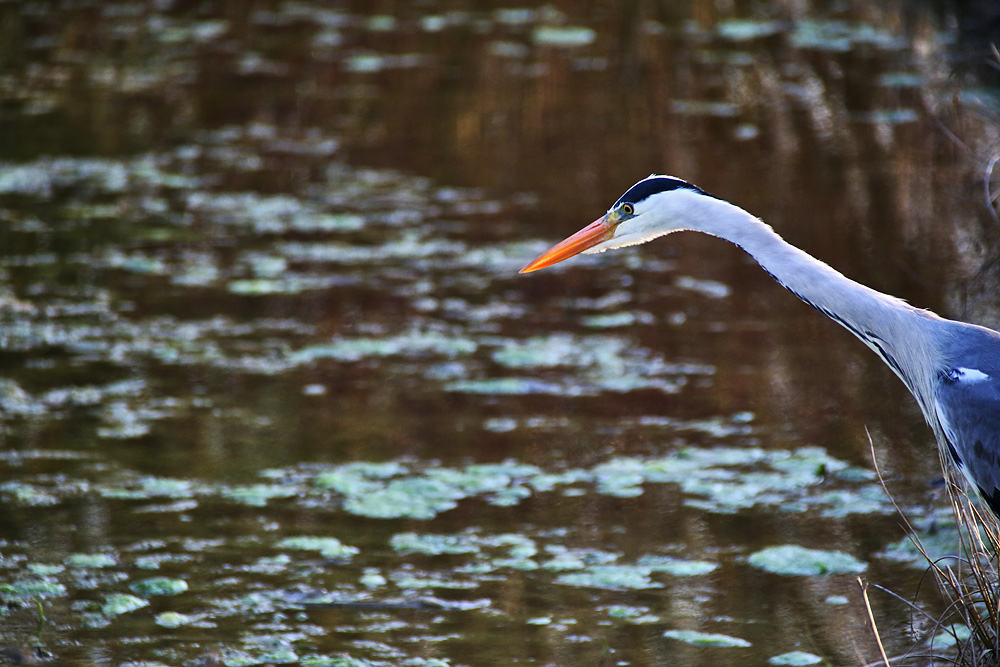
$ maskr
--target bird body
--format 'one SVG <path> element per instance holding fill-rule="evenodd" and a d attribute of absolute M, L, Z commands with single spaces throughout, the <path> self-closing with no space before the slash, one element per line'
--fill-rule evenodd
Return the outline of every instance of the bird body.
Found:
<path fill-rule="evenodd" d="M 645 242 L 669 233 L 686 230 L 698 231 L 730 241 L 751 255 L 766 272 L 795 295 L 849 330 L 869 347 L 891 368 L 915 397 L 943 452 L 974 486 L 996 516 L 1000 517 L 1000 333 L 977 325 L 946 319 L 853 281 L 826 264 L 783 240 L 772 228 L 743 209 L 679 179 L 667 176 L 653 175 L 636 183 L 599 219 L 544 253 L 520 272 L 532 272 L 581 253 L 594 253 Z"/>

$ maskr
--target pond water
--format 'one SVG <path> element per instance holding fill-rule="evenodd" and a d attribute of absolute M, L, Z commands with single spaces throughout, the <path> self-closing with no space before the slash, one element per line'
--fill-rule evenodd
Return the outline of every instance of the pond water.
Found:
<path fill-rule="evenodd" d="M 873 469 L 872 447 L 894 499 L 919 527 L 946 527 L 949 514 L 932 437 L 904 388 L 862 344 L 784 291 L 735 247 L 690 233 L 520 276 L 518 270 L 548 246 L 597 217 L 631 184 L 652 171 L 679 175 L 762 216 L 785 237 L 860 281 L 946 314 L 997 326 L 996 214 L 988 203 L 997 133 L 995 92 L 983 86 L 964 18 L 903 3 L 556 3 L 514 6 L 428 0 L 420 3 L 311 2 L 29 2 L 0 4 L 0 596 L 0 639 L 6 660 L 112 665 L 444 665 L 863 664 L 878 657 L 857 576 L 939 613 L 941 606 Z M 936 629 L 903 602 L 872 587 L 868 595 L 888 652 L 925 651 Z"/>

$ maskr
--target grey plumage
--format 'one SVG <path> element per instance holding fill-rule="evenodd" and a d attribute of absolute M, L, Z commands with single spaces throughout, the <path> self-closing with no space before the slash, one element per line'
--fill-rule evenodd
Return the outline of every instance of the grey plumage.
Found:
<path fill-rule="evenodd" d="M 633 185 L 600 219 L 558 244 L 523 269 L 521 273 L 533 271 L 582 253 L 592 253 L 645 242 L 668 233 L 685 230 L 699 231 L 733 242 L 751 255 L 774 279 L 800 298 L 846 328 L 880 356 L 912 392 L 946 459 L 951 461 L 978 491 L 995 515 L 1000 518 L 1000 333 L 980 326 L 945 319 L 851 280 L 829 266 L 788 243 L 763 222 L 742 209 L 674 177 L 653 175 Z"/>
<path fill-rule="evenodd" d="M 973 484 L 996 515 L 1000 518 L 1000 381 L 1000 334 L 991 330 L 958 322 L 944 321 L 946 325 L 945 341 L 941 346 L 939 369 L 934 381 L 934 397 L 935 415 L 925 415 L 939 441 L 948 446 L 950 456 Z"/>

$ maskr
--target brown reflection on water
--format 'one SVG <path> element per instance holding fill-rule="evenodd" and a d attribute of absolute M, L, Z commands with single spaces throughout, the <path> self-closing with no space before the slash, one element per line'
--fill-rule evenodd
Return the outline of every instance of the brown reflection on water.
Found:
<path fill-rule="evenodd" d="M 196 192 L 287 195 L 331 213 L 404 218 L 463 251 L 349 261 L 275 257 L 267 253 L 292 242 L 310 248 L 341 241 L 298 229 L 262 237 L 218 234 L 219 223 L 180 185 L 114 195 L 57 191 L 48 199 L 5 194 L 0 229 L 3 308 L 58 305 L 65 294 L 98 293 L 124 321 L 229 319 L 236 324 L 293 320 L 298 329 L 255 332 L 231 348 L 264 349 L 275 358 L 339 337 L 389 337 L 416 324 L 480 344 L 455 368 L 433 354 L 370 356 L 354 363 L 327 358 L 270 373 L 144 357 L 134 363 L 51 350 L 2 350 L 18 386 L 29 392 L 139 376 L 154 398 L 182 405 L 141 437 L 112 440 L 95 435 L 109 415 L 84 407 L 64 418 L 6 419 L 0 437 L 9 450 L 72 450 L 86 453 L 81 475 L 100 479 L 102 468 L 252 485 L 264 470 L 307 464 L 400 459 L 459 465 L 515 459 L 549 469 L 588 468 L 617 455 L 661 455 L 678 447 L 744 443 L 779 449 L 814 444 L 851 463 L 867 463 L 869 429 L 884 467 L 901 496 L 919 504 L 938 469 L 931 438 L 910 398 L 885 367 L 848 334 L 780 289 L 737 248 L 689 233 L 526 277 L 514 272 L 534 256 L 520 240 L 554 241 L 598 216 L 629 185 L 652 171 L 677 174 L 760 215 L 788 239 L 860 281 L 939 311 L 997 325 L 989 266 L 996 247 L 976 161 L 997 136 L 989 115 L 962 94 L 971 82 L 949 78 L 940 25 L 921 13 L 904 14 L 900 4 L 847 3 L 832 16 L 798 2 L 754 5 L 736 17 L 716 3 L 557 3 L 516 11 L 454 3 L 345 3 L 326 11 L 305 3 L 177 3 L 163 5 L 0 6 L 6 39 L 0 37 L 0 157 L 7 165 L 56 155 L 123 159 L 148 153 L 199 183 Z M 850 577 L 790 580 L 750 571 L 740 559 L 754 549 L 783 542 L 830 546 L 871 559 L 897 525 L 888 518 L 863 516 L 840 522 L 757 508 L 731 515 L 694 511 L 673 485 L 654 485 L 640 499 L 542 494 L 507 509 L 469 500 L 429 522 L 361 520 L 330 506 L 256 509 L 208 506 L 143 521 L 120 502 L 94 494 L 54 508 L 22 507 L 0 521 L 0 539 L 30 546 L 41 560 L 164 538 L 258 540 L 260 535 L 332 532 L 362 549 L 384 573 L 397 566 L 385 543 L 398 531 L 571 532 L 580 548 L 618 550 L 630 557 L 670 549 L 727 564 L 711 578 L 671 579 L 665 589 L 609 593 L 552 584 L 549 574 L 517 573 L 487 589 L 502 619 L 469 613 L 443 625 L 456 635 L 440 653 L 458 664 L 595 664 L 606 659 L 597 636 L 631 664 L 744 664 L 739 657 L 671 643 L 661 637 L 664 624 L 606 627 L 597 605 L 642 605 L 677 626 L 756 633 L 758 659 L 789 648 L 787 636 L 835 662 L 865 662 L 875 655 L 856 603 L 831 610 L 825 598 L 848 593 Z M 581 317 L 606 300 L 650 318 L 610 329 L 655 360 L 708 366 L 711 373 L 691 373 L 676 392 L 647 388 L 581 394 L 480 395 L 442 389 L 447 381 L 508 375 L 491 354 L 502 342 L 553 333 L 596 336 Z M 190 288 L 167 273 L 77 265 L 72 257 L 107 247 L 146 260 L 211 264 L 223 277 Z M 343 279 L 333 287 L 290 294 L 238 294 L 233 282 L 310 271 Z M 752 436 L 726 439 L 695 430 L 642 428 L 642 418 L 667 417 L 684 423 L 743 414 L 754 415 Z M 331 653 L 346 650 L 343 628 L 356 617 L 332 612 L 309 618 L 326 632 L 315 642 Z M 363 227 L 342 244 L 364 249 L 406 236 L 407 224 Z M 163 200 L 158 215 L 183 219 L 183 233 L 168 237 L 153 214 L 137 220 L 121 214 L 147 198 Z M 897 650 L 908 647 L 907 615 L 885 600 L 874 601 Z M 464 255 L 497 247 L 524 250 L 507 268 L 461 265 Z M 379 187 L 336 190 L 363 168 L 381 169 Z M 910 587 L 914 573 L 876 561 L 879 581 Z M 10 475 L 57 477 L 73 466 L 46 460 Z M 113 207 L 88 226 L 65 200 Z M 333 587 L 365 566 L 354 563 L 311 585 Z M 566 631 L 526 623 L 550 615 L 580 623 Z M 191 579 L 216 583 L 215 561 L 199 565 Z M 544 382 L 559 374 L 544 366 L 524 371 Z M 50 227 L 37 234 L 24 221 L 34 216 Z M 114 626 L 101 641 L 131 636 Z M 52 264 L 23 259 L 58 254 Z M 188 645 L 167 657 L 193 657 Z M 204 642 L 226 641 L 208 630 Z"/>

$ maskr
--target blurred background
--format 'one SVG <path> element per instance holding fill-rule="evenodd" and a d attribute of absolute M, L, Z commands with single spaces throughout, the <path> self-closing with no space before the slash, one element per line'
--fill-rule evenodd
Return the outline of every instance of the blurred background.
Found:
<path fill-rule="evenodd" d="M 547 247 L 601 215 L 631 184 L 651 173 L 675 174 L 760 216 L 788 240 L 860 282 L 950 317 L 1000 326 L 998 185 L 1000 9 L 990 2 L 714 0 L 590 2 L 0 2 L 0 531 L 0 635 L 7 659 L 109 664 L 539 665 L 758 664 L 795 651 L 832 664 L 863 664 L 877 657 L 852 569 L 814 577 L 761 570 L 753 554 L 784 543 L 841 552 L 862 563 L 865 578 L 940 612 L 889 502 L 873 476 L 872 450 L 895 498 L 922 528 L 946 521 L 933 438 L 906 390 L 863 344 L 779 287 L 740 250 L 714 238 L 682 234 L 522 276 L 516 272 Z M 888 649 L 926 649 L 927 628 L 905 604 L 883 594 L 872 601 Z M 705 647 L 668 634 L 679 630 L 720 634 L 748 645 Z M 168 596 L 148 592 L 152 576 L 183 582 Z"/>

